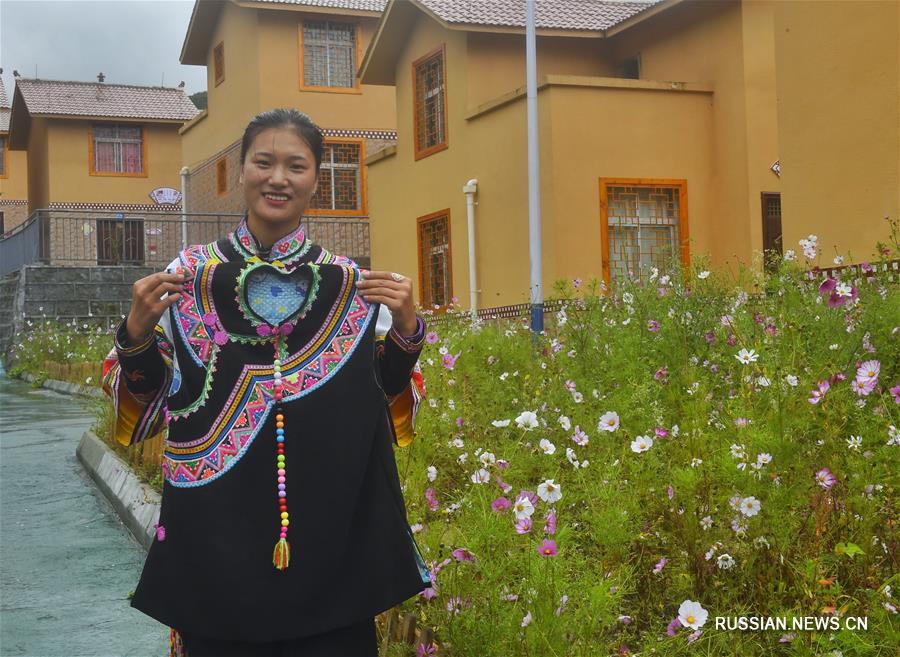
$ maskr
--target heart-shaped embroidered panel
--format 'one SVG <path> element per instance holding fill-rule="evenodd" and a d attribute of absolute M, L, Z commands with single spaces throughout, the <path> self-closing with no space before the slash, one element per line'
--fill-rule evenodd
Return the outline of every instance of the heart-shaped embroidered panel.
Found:
<path fill-rule="evenodd" d="M 293 319 L 304 309 L 310 296 L 310 289 L 313 283 L 314 273 L 307 267 L 301 266 L 287 272 L 267 264 L 253 268 L 244 279 L 242 294 L 248 310 L 256 321 L 276 326 Z"/>

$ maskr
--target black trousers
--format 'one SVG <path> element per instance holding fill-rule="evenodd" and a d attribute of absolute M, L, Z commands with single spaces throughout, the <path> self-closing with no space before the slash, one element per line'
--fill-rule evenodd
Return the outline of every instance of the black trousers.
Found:
<path fill-rule="evenodd" d="M 184 657 L 378 657 L 377 636 L 373 618 L 360 623 L 312 636 L 272 642 L 253 642 L 231 641 L 186 634 L 182 634 Z"/>

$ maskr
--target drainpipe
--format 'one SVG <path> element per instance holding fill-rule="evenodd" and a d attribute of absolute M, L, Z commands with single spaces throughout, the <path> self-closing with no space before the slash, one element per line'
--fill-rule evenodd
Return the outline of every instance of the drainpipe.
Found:
<path fill-rule="evenodd" d="M 475 239 L 474 228 L 475 208 L 476 202 L 474 197 L 477 192 L 478 179 L 470 179 L 463 188 L 463 191 L 466 196 L 467 208 L 468 236 L 469 262 L 470 298 L 470 305 L 472 320 L 477 321 L 477 284 L 475 260 Z"/>
<path fill-rule="evenodd" d="M 189 173 L 188 167 L 182 167 L 180 172 L 181 180 L 181 193 L 182 197 L 181 201 L 182 209 L 181 217 L 182 235 L 182 248 L 186 249 L 188 245 L 187 232 L 187 184 Z"/>

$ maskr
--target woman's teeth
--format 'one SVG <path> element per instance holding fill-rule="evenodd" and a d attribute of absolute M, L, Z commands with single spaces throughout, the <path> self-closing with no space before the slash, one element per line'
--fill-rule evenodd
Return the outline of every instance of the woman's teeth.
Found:
<path fill-rule="evenodd" d="M 274 200 L 281 201 L 285 201 L 289 199 L 286 195 L 276 194 L 264 194 L 265 197 Z"/>

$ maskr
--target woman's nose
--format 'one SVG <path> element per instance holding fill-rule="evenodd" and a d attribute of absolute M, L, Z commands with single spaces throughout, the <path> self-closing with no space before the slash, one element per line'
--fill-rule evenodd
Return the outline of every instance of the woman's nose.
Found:
<path fill-rule="evenodd" d="M 274 166 L 271 173 L 270 178 L 270 183 L 275 184 L 283 183 L 286 179 L 282 166 Z"/>

